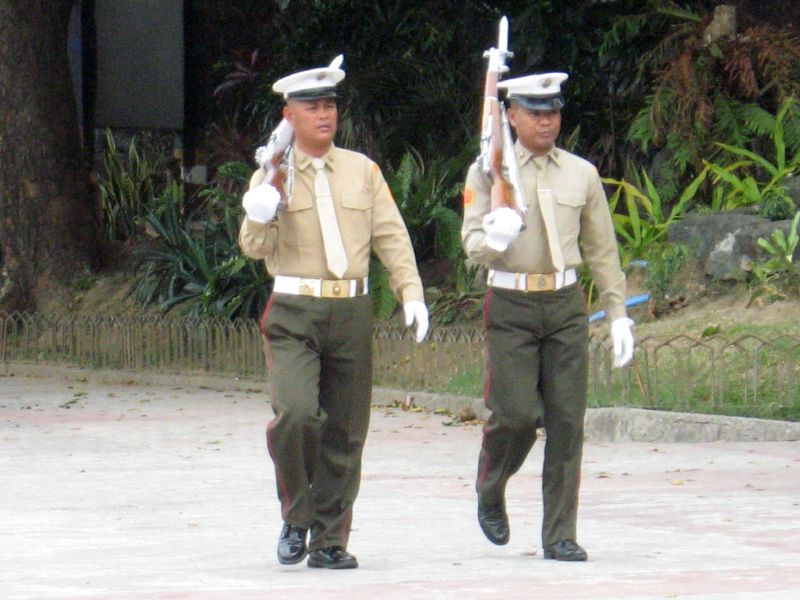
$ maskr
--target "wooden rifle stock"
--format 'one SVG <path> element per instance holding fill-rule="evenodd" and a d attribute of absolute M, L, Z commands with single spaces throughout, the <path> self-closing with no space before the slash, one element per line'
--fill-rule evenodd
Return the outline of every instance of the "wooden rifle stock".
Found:
<path fill-rule="evenodd" d="M 499 102 L 496 98 L 492 103 L 491 125 L 492 135 L 490 147 L 490 167 L 489 172 L 492 180 L 491 193 L 491 211 L 501 207 L 507 207 L 519 212 L 516 203 L 512 184 L 505 176 L 502 169 L 503 159 L 502 130 L 500 124 L 500 111 Z"/>

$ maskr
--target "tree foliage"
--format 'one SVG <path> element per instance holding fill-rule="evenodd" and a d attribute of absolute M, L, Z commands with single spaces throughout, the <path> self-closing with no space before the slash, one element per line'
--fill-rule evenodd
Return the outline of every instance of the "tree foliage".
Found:
<path fill-rule="evenodd" d="M 642 11 L 620 17 L 606 35 L 600 51 L 607 61 L 616 63 L 617 70 L 626 65 L 628 74 L 620 78 L 619 96 L 628 102 L 629 111 L 636 111 L 630 119 L 626 137 L 638 150 L 637 162 L 653 163 L 660 183 L 670 193 L 675 193 L 681 182 L 703 168 L 703 159 L 712 159 L 720 151 L 714 142 L 751 146 L 756 151 L 763 135 L 770 132 L 772 116 L 786 99 L 800 92 L 800 38 L 791 26 L 770 26 L 750 20 L 747 14 L 740 14 L 738 34 L 730 39 L 726 37 L 713 38 L 709 33 L 715 23 L 704 2 L 681 4 L 663 0 L 650 0 Z M 800 142 L 799 124 L 793 121 L 789 127 L 790 146 Z M 634 58 L 617 60 L 632 44 L 637 44 L 644 51 L 633 54 Z M 652 40 L 652 46 L 640 46 L 644 39 Z"/>
<path fill-rule="evenodd" d="M 208 30 L 194 52 L 210 61 L 205 89 L 214 91 L 216 118 L 209 128 L 206 147 L 213 166 L 230 160 L 251 162 L 253 150 L 279 120 L 281 101 L 270 89 L 273 82 L 287 73 L 328 63 L 335 54 L 344 53 L 347 76 L 339 91 L 340 123 L 338 144 L 365 152 L 381 163 L 408 227 L 419 260 L 451 260 L 455 295 L 443 294 L 442 306 L 474 299 L 458 238 L 459 194 L 466 168 L 475 151 L 485 63 L 482 52 L 495 43 L 498 18 L 505 13 L 511 20 L 510 45 L 515 54 L 507 77 L 548 70 L 567 71 L 564 145 L 591 159 L 618 189 L 611 199 L 620 240 L 631 257 L 643 255 L 653 238 L 663 238 L 668 223 L 681 215 L 707 178 L 702 163 L 726 144 L 756 152 L 775 129 L 777 104 L 797 90 L 798 38 L 786 27 L 769 36 L 764 24 L 742 17 L 742 35 L 734 39 L 704 40 L 715 3 L 699 1 L 678 3 L 667 0 L 556 3 L 546 0 L 507 2 L 407 0 L 284 0 L 276 2 L 195 0 L 189 4 L 197 27 Z M 161 265 L 195 264 L 192 310 L 220 307 L 198 299 L 213 293 L 221 277 L 208 275 L 202 260 L 178 261 L 182 247 L 193 240 L 172 234 L 170 258 Z M 378 314 L 389 314 L 395 303 L 381 282 L 386 274 L 375 264 L 370 266 Z M 793 113 L 785 121 L 786 145 L 790 151 L 800 140 Z M 215 219 L 206 219 L 206 236 L 215 234 Z M 192 244 L 211 249 L 207 239 Z M 230 267 L 222 260 L 218 274 Z"/>

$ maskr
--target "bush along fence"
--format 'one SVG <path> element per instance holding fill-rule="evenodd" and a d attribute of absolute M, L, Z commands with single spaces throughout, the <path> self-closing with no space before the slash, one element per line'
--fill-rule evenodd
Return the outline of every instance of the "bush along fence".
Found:
<path fill-rule="evenodd" d="M 635 358 L 629 368 L 613 369 L 610 342 L 601 327 L 590 339 L 589 406 L 628 406 L 683 411 L 800 420 L 800 338 L 785 335 L 770 340 L 752 336 L 695 338 L 681 335 L 668 338 L 649 337 L 638 340 Z M 204 373 L 266 379 L 266 362 L 262 338 L 256 321 L 181 317 L 128 318 L 104 316 L 50 316 L 24 313 L 0 314 L 0 363 L 42 362 L 93 368 L 147 370 L 169 373 Z M 485 364 L 483 332 L 480 326 L 433 327 L 425 342 L 416 345 L 409 329 L 393 324 L 377 323 L 374 330 L 374 382 L 381 386 L 477 397 L 482 395 Z"/>

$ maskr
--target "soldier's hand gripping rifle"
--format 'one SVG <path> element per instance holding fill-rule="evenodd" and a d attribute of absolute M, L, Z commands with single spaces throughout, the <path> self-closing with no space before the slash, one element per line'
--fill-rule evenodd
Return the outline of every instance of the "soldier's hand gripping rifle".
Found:
<path fill-rule="evenodd" d="M 289 184 L 284 186 L 286 168 L 282 168 L 282 159 L 290 154 L 294 132 L 290 123 L 284 119 L 270 135 L 267 145 L 257 148 L 255 158 L 260 168 L 251 176 L 249 189 L 243 194 L 242 205 L 249 219 L 259 223 L 267 223 L 274 220 L 280 207 L 287 205 L 291 197 L 291 173 L 289 173 Z M 291 165 L 292 161 L 288 160 L 283 161 Z"/>
<path fill-rule="evenodd" d="M 255 158 L 257 163 L 265 173 L 262 182 L 273 186 L 280 194 L 282 204 L 287 204 L 291 196 L 291 186 L 293 179 L 292 174 L 288 173 L 288 183 L 285 187 L 284 182 L 287 177 L 286 168 L 281 169 L 281 163 L 285 157 L 288 158 L 294 138 L 294 130 L 290 123 L 284 118 L 271 133 L 266 145 L 256 149 Z M 290 164 L 288 160 L 284 163 Z"/>
<path fill-rule="evenodd" d="M 484 56 L 488 61 L 484 92 L 484 99 L 481 128 L 480 152 L 478 162 L 483 171 L 490 175 L 492 181 L 491 194 L 491 211 L 501 207 L 512 208 L 523 218 L 526 211 L 526 205 L 519 180 L 517 164 L 514 157 L 512 140 L 504 107 L 498 97 L 498 84 L 501 75 L 509 69 L 505 64 L 507 58 L 513 57 L 513 52 L 508 50 L 508 21 L 505 16 L 500 20 L 498 38 L 498 47 L 486 50 Z"/>

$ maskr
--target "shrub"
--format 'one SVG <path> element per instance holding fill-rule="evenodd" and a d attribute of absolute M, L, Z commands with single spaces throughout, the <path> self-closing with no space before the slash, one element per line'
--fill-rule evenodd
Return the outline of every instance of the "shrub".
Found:
<path fill-rule="evenodd" d="M 148 210 L 144 220 L 155 239 L 137 252 L 141 259 L 139 277 L 131 291 L 142 304 L 158 303 L 165 312 L 179 306 L 183 314 L 230 317 L 245 316 L 257 318 L 271 290 L 271 281 L 262 261 L 254 261 L 240 254 L 237 242 L 240 216 L 239 201 L 223 204 L 219 219 L 195 219 L 182 213 L 182 190 L 173 182 L 164 192 L 159 200 L 162 212 Z"/>

